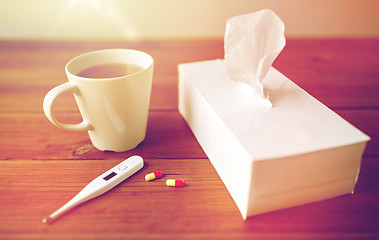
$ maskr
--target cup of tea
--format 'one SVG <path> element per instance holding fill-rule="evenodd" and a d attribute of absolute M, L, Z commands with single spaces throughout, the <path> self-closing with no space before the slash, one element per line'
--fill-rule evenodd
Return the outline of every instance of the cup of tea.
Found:
<path fill-rule="evenodd" d="M 148 54 L 137 50 L 125 49 L 107 49 L 90 52 L 76 57 L 69 61 L 65 67 L 65 71 L 68 79 L 68 81 L 50 90 L 44 98 L 43 107 L 46 117 L 56 126 L 65 130 L 78 131 L 88 131 L 89 137 L 93 145 L 99 150 L 121 152 L 133 149 L 144 140 L 146 133 L 154 65 L 154 59 Z M 72 92 L 74 96 L 83 120 L 80 124 L 67 124 L 57 121 L 54 115 L 53 109 L 55 100 L 64 92 Z"/>

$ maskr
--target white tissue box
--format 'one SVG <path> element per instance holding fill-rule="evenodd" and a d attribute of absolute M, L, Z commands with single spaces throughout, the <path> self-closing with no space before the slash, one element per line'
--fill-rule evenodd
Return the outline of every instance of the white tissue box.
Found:
<path fill-rule="evenodd" d="M 269 94 L 273 107 L 263 114 L 260 102 L 246 101 L 243 88 L 225 74 L 223 59 L 199 62 L 178 65 L 179 77 L 179 111 L 185 119 L 236 203 L 244 219 L 249 216 L 298 205 L 353 193 L 359 174 L 361 157 L 369 137 L 357 129 L 299 87 L 275 69 L 271 68 L 263 81 L 264 88 Z"/>

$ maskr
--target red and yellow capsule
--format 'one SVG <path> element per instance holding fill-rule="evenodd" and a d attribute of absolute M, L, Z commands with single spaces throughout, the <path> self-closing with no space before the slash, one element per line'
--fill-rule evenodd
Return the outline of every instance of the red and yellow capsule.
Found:
<path fill-rule="evenodd" d="M 145 180 L 148 181 L 153 180 L 159 178 L 163 176 L 163 173 L 160 171 L 155 171 L 157 172 L 150 173 L 146 175 L 145 176 Z"/>
<path fill-rule="evenodd" d="M 185 184 L 184 180 L 169 179 L 166 181 L 166 185 L 169 186 L 176 187 L 180 187 L 185 186 Z"/>

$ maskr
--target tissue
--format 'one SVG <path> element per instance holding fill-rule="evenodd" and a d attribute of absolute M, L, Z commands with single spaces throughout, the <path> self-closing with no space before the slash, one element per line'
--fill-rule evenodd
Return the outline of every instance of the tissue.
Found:
<path fill-rule="evenodd" d="M 265 98 L 262 81 L 270 68 L 274 60 L 285 46 L 284 25 L 278 16 L 271 10 L 266 9 L 251 13 L 230 18 L 227 22 L 224 38 L 225 68 L 226 74 L 233 80 L 237 82 L 242 82 L 250 85 L 252 89 L 253 94 Z"/>
<path fill-rule="evenodd" d="M 358 179 L 361 159 L 366 143 L 370 138 L 351 125 L 274 68 L 270 66 L 286 43 L 283 34 L 284 26 L 272 11 L 264 10 L 255 13 L 236 17 L 229 20 L 225 38 L 225 60 L 220 59 L 180 64 L 178 68 L 178 110 L 188 124 L 199 143 L 219 175 L 239 209 L 243 218 L 263 213 L 352 193 Z M 266 91 L 270 90 L 271 102 L 264 97 L 262 83 Z"/>

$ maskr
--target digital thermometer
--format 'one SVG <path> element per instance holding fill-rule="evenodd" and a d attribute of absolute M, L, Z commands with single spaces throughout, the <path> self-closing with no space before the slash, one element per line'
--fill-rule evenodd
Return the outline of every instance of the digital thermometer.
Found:
<path fill-rule="evenodd" d="M 47 223 L 56 218 L 70 209 L 82 203 L 98 196 L 108 191 L 132 175 L 143 167 L 143 158 L 139 156 L 132 156 L 122 162 L 114 167 L 93 180 L 78 193 L 77 195 L 64 205 L 49 216 L 42 220 L 43 223 Z"/>

